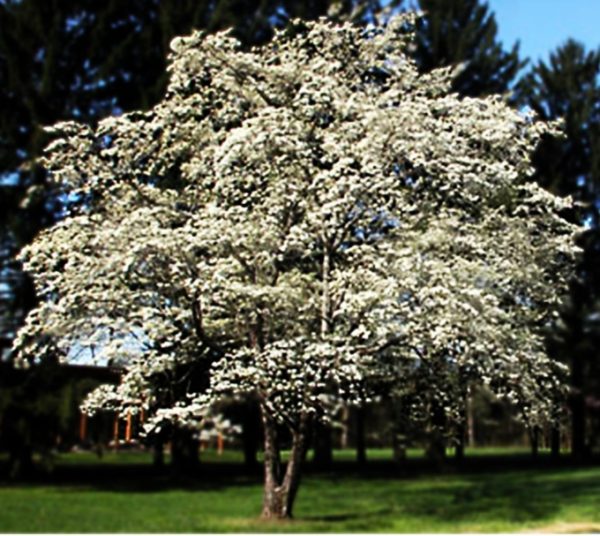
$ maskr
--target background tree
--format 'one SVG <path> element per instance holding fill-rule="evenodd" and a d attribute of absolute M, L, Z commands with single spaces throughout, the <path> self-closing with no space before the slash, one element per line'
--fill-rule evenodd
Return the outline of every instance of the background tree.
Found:
<path fill-rule="evenodd" d="M 518 405 L 529 422 L 541 422 L 552 410 L 550 395 L 560 388 L 540 332 L 566 284 L 576 250 L 571 240 L 575 227 L 558 214 L 570 205 L 527 180 L 531 169 L 526 156 L 548 127 L 508 107 L 500 98 L 462 99 L 451 92 L 452 70 L 443 68 L 421 76 L 406 55 L 411 16 L 370 31 L 349 24 L 295 23 L 266 46 L 247 50 L 226 34 L 209 36 L 199 33 L 172 41 L 169 85 L 164 99 L 150 110 L 104 119 L 95 128 L 71 121 L 47 130 L 54 138 L 43 158 L 54 179 L 81 201 L 62 222 L 42 234 L 22 252 L 42 300 L 16 338 L 15 347 L 25 363 L 86 348 L 121 362 L 127 371 L 118 389 L 98 392 L 97 404 L 106 394 L 125 408 L 159 403 L 152 377 L 187 366 L 211 367 L 203 385 L 191 385 L 156 411 L 150 426 L 160 427 L 165 419 L 192 428 L 228 396 L 252 395 L 259 401 L 264 431 L 265 472 L 264 517 L 291 517 L 310 421 L 326 420 L 340 398 L 359 405 L 368 400 L 372 389 L 393 388 L 403 394 L 420 385 L 428 387 L 411 400 L 415 416 L 435 409 L 454 420 L 463 400 L 452 393 L 461 371 L 468 370 L 471 378 Z M 292 444 L 289 462 L 283 470 L 279 432 L 284 427 Z"/>
<path fill-rule="evenodd" d="M 469 96 L 479 96 L 507 92 L 525 63 L 519 59 L 517 42 L 510 51 L 505 51 L 497 38 L 497 26 L 494 16 L 486 2 L 478 0 L 419 0 L 413 4 L 425 13 L 419 22 L 414 56 L 421 70 L 427 72 L 434 68 L 455 65 L 464 64 L 464 68 L 453 81 L 453 89 L 462 95 Z"/>
<path fill-rule="evenodd" d="M 555 355 L 569 364 L 571 369 L 572 452 L 577 456 L 583 456 L 592 440 L 586 432 L 586 397 L 597 397 L 600 376 L 598 346 L 598 306 L 600 295 L 600 117 L 600 87 L 598 80 L 600 73 L 600 51 L 588 51 L 579 43 L 570 39 L 550 55 L 549 62 L 539 61 L 518 85 L 518 93 L 521 103 L 530 107 L 544 119 L 564 119 L 564 137 L 545 137 L 534 155 L 535 181 L 562 195 L 571 194 L 581 205 L 576 217 L 589 228 L 581 240 L 584 253 L 578 271 L 578 278 L 572 282 L 569 302 L 563 311 L 561 321 L 552 333 L 551 348 Z"/>

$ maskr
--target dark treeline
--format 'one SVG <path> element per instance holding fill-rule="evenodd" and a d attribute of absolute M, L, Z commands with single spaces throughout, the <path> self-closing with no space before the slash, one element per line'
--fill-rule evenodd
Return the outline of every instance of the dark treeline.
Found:
<path fill-rule="evenodd" d="M 32 164 L 46 143 L 41 127 L 67 118 L 93 123 L 110 114 L 153 106 L 162 96 L 166 82 L 165 64 L 171 38 L 200 28 L 210 32 L 230 28 L 245 46 L 268 41 L 275 27 L 283 27 L 291 17 L 314 19 L 321 16 L 364 23 L 397 10 L 415 6 L 427 13 L 419 22 L 414 57 L 423 71 L 440 66 L 464 64 L 455 81 L 455 90 L 466 97 L 510 92 L 514 106 L 529 106 L 545 119 L 565 118 L 565 138 L 546 138 L 534 157 L 535 180 L 558 193 L 573 195 L 580 203 L 579 213 L 565 216 L 585 223 L 588 229 L 580 241 L 585 252 L 558 322 L 549 328 L 548 351 L 570 367 L 570 421 L 568 429 L 574 455 L 582 457 L 598 446 L 600 435 L 599 399 L 600 279 L 600 212 L 600 90 L 597 83 L 600 66 L 600 51 L 590 51 L 571 40 L 552 53 L 549 62 L 530 66 L 519 54 L 518 43 L 507 49 L 497 39 L 497 23 L 487 4 L 479 0 L 445 0 L 393 1 L 384 7 L 379 0 L 217 0 L 137 0 L 123 3 L 115 0 L 7 0 L 0 3 L 0 358 L 10 362 L 10 347 L 16 330 L 35 301 L 33 286 L 16 261 L 14 255 L 42 229 L 63 216 L 66 194 L 51 187 L 43 170 Z M 54 407 L 76 407 L 59 401 L 90 389 L 94 381 L 66 389 L 68 380 L 41 382 L 48 375 L 34 370 L 18 377 L 6 372 L 0 379 L 0 429 L 6 445 L 6 436 L 19 437 L 25 452 L 50 445 L 57 434 L 31 434 L 34 420 L 58 426 L 59 419 L 36 419 Z M 496 437 L 488 422 L 491 404 L 465 394 L 465 423 L 458 442 L 473 440 L 473 419 L 479 419 L 479 431 L 488 426 L 490 437 Z M 360 459 L 364 459 L 364 413 L 351 414 Z M 317 458 L 326 463 L 331 459 L 331 433 L 320 429 Z M 391 435 L 405 438 L 401 430 Z M 20 415 L 18 427 L 13 416 Z"/>

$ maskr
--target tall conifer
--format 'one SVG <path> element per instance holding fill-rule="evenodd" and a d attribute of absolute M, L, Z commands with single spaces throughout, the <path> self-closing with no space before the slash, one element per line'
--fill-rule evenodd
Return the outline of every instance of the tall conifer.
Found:
<path fill-rule="evenodd" d="M 600 86 L 598 79 L 600 72 L 600 50 L 586 51 L 583 45 L 573 40 L 569 40 L 550 55 L 549 62 L 539 61 L 518 85 L 518 93 L 521 103 L 530 107 L 545 119 L 564 119 L 564 137 L 546 137 L 534 153 L 535 177 L 540 184 L 562 195 L 572 194 L 581 204 L 580 213 L 575 216 L 587 224 L 588 229 L 581 239 L 584 252 L 577 279 L 572 283 L 569 301 L 551 338 L 551 349 L 560 358 L 568 362 L 571 368 L 572 449 L 575 456 L 584 456 L 591 438 L 590 430 L 586 431 L 586 398 L 597 394 L 600 362 L 597 349 L 600 332 L 597 320 L 600 310 Z"/>

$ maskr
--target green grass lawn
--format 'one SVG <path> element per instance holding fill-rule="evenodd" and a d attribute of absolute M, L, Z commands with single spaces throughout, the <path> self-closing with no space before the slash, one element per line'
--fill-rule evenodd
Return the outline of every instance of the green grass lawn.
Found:
<path fill-rule="evenodd" d="M 262 490 L 259 481 L 249 477 L 230 477 L 177 483 L 151 476 L 141 478 L 137 481 L 96 484 L 6 485 L 0 487 L 0 532 L 282 532 L 475 532 L 518 531 L 532 529 L 554 531 L 566 530 L 591 532 L 600 530 L 600 468 L 554 469 L 453 475 L 423 476 L 408 479 L 335 475 L 309 475 L 301 483 L 294 521 L 265 523 L 258 520 Z M 75 456 L 86 456 L 82 453 L 68 456 L 67 463 L 73 463 Z M 108 453 L 101 463 L 111 463 Z"/>

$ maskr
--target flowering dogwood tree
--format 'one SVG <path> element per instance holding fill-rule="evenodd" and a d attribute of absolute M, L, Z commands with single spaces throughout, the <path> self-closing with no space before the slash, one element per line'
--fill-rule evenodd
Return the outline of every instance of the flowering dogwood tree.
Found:
<path fill-rule="evenodd" d="M 87 405 L 153 408 L 155 427 L 165 418 L 192 427 L 210 413 L 214 403 L 232 396 L 252 395 L 259 401 L 264 425 L 265 476 L 264 517 L 291 517 L 308 427 L 313 419 L 326 419 L 338 400 L 358 405 L 370 397 L 375 386 L 407 393 L 425 376 L 436 380 L 413 400 L 433 401 L 451 416 L 457 410 L 451 384 L 462 374 L 519 403 L 531 420 L 548 414 L 548 393 L 558 386 L 538 329 L 547 322 L 564 288 L 576 250 L 571 240 L 575 228 L 559 216 L 569 204 L 529 182 L 531 149 L 550 127 L 512 109 L 499 98 L 463 99 L 449 92 L 453 71 L 446 68 L 421 76 L 405 52 L 411 42 L 411 14 L 375 30 L 327 23 L 294 23 L 265 46 L 245 51 L 226 33 L 211 36 L 198 33 L 172 41 L 169 88 L 162 102 L 150 110 L 102 120 L 96 128 L 69 122 L 48 129 L 56 138 L 46 150 L 45 165 L 69 193 L 71 214 L 22 252 L 26 266 L 34 275 L 42 303 L 30 315 L 15 344 L 24 361 L 57 351 L 67 358 L 84 347 L 127 368 L 121 386 L 96 392 Z M 283 470 L 277 434 L 285 426 L 292 437 L 290 459 Z M 186 383 L 186 375 L 175 374 L 182 368 L 202 370 L 201 381 Z M 157 396 L 157 380 L 173 389 L 172 396 Z"/>

